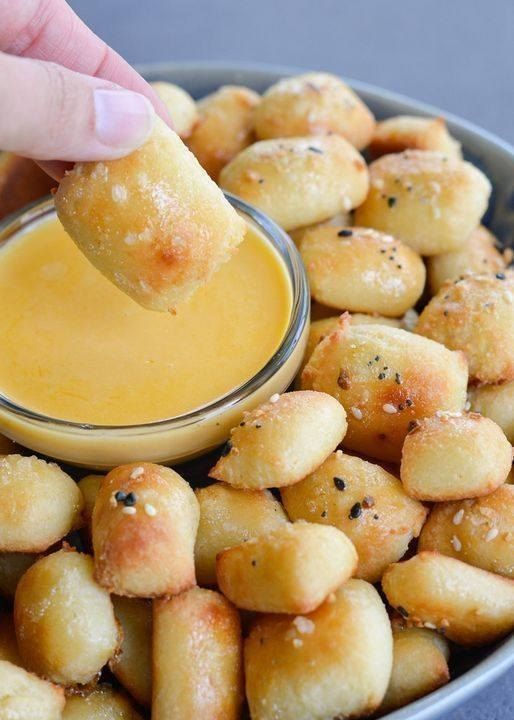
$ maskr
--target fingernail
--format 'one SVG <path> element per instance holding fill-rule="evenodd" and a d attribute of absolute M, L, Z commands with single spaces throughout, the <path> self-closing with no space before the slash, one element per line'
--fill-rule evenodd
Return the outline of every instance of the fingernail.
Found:
<path fill-rule="evenodd" d="M 140 146 L 146 139 L 152 130 L 155 114 L 153 107 L 147 98 L 143 95 L 126 90 L 96 89 L 94 93 L 95 123 L 95 130 L 97 138 L 103 145 L 124 149 L 134 149 Z"/>

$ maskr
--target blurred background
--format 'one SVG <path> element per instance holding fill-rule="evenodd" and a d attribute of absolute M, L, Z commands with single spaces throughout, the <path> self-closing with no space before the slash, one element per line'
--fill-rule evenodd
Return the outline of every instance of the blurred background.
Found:
<path fill-rule="evenodd" d="M 161 61 L 213 60 L 227 62 L 261 63 L 326 70 L 381 86 L 433 104 L 444 110 L 461 116 L 514 143 L 514 0 L 262 0 L 255 2 L 244 0 L 68 0 L 74 9 L 98 34 L 133 64 Z M 514 678 L 512 672 L 441 720 L 514 720 Z"/>
<path fill-rule="evenodd" d="M 132 63 L 168 60 L 214 60 L 277 64 L 327 70 L 388 88 L 434 104 L 480 125 L 514 144 L 514 74 L 513 70 L 514 0 L 262 0 L 255 2 L 248 0 L 70 0 L 70 4 L 93 29 Z"/>

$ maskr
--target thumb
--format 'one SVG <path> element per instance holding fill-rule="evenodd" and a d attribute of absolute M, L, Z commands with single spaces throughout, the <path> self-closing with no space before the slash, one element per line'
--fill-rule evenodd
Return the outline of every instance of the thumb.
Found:
<path fill-rule="evenodd" d="M 0 94 L 2 110 L 0 114 L 0 148 L 39 160 L 62 160 L 67 161 L 108 160 L 125 156 L 145 142 L 153 127 L 155 112 L 149 100 L 141 94 L 127 90 L 107 81 L 76 73 L 56 64 L 0 53 Z"/>

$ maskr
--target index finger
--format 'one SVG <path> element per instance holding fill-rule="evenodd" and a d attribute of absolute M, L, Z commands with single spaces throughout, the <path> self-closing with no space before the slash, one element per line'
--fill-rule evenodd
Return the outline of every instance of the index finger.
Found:
<path fill-rule="evenodd" d="M 119 55 L 86 26 L 64 0 L 0 0 L 0 50 L 11 54 L 55 62 L 77 72 L 108 80 L 128 89 L 141 93 L 151 101 L 159 115 L 169 124 L 170 120 L 167 109 L 148 83 Z"/>

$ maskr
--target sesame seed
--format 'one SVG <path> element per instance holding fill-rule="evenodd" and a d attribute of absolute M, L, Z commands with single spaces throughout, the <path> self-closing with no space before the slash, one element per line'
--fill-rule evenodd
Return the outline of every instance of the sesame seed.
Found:
<path fill-rule="evenodd" d="M 135 515 L 137 511 L 137 510 L 135 507 L 131 506 L 124 506 L 122 509 L 122 513 L 128 515 Z"/>
<path fill-rule="evenodd" d="M 110 507 L 116 508 L 118 503 L 117 502 L 115 495 L 115 493 L 113 493 L 110 498 L 109 503 L 112 506 Z"/>
<path fill-rule="evenodd" d="M 352 407 L 351 406 L 350 411 L 355 419 L 360 420 L 363 418 L 363 414 L 361 410 L 356 407 Z"/>
<path fill-rule="evenodd" d="M 303 646 L 303 642 L 302 640 L 298 638 L 294 638 L 292 642 L 292 643 L 295 648 L 299 648 Z"/>
<path fill-rule="evenodd" d="M 311 620 L 303 616 L 298 616 L 293 619 L 293 624 L 296 628 L 301 634 L 309 634 L 313 632 L 315 628 L 315 623 Z"/>
<path fill-rule="evenodd" d="M 499 532 L 500 531 L 496 528 L 491 528 L 487 533 L 485 537 L 485 542 L 489 542 L 493 540 L 498 536 Z"/>
<path fill-rule="evenodd" d="M 152 504 L 148 503 L 147 502 L 144 506 L 144 508 L 145 512 L 148 516 L 153 517 L 157 514 L 157 510 L 156 509 Z"/>
<path fill-rule="evenodd" d="M 435 630 L 437 629 L 437 626 L 434 624 L 430 622 L 424 622 L 423 624 L 425 628 Z"/>
<path fill-rule="evenodd" d="M 460 525 L 464 517 L 465 512 L 463 508 L 461 508 L 461 509 L 457 511 L 453 517 L 453 524 L 456 525 Z"/>
<path fill-rule="evenodd" d="M 462 548 L 462 544 L 458 537 L 454 535 L 451 539 L 451 544 L 455 551 L 459 553 Z"/>
<path fill-rule="evenodd" d="M 130 479 L 136 479 L 140 477 L 144 474 L 144 468 L 140 466 L 137 466 L 139 467 L 134 468 L 130 474 Z"/>
<path fill-rule="evenodd" d="M 388 414 L 393 414 L 397 413 L 397 408 L 393 405 L 389 403 L 387 403 L 383 405 L 383 411 L 387 413 Z"/>
<path fill-rule="evenodd" d="M 281 396 L 277 393 L 275 393 L 270 397 L 269 402 L 274 404 L 275 403 L 279 401 L 280 397 Z"/>

